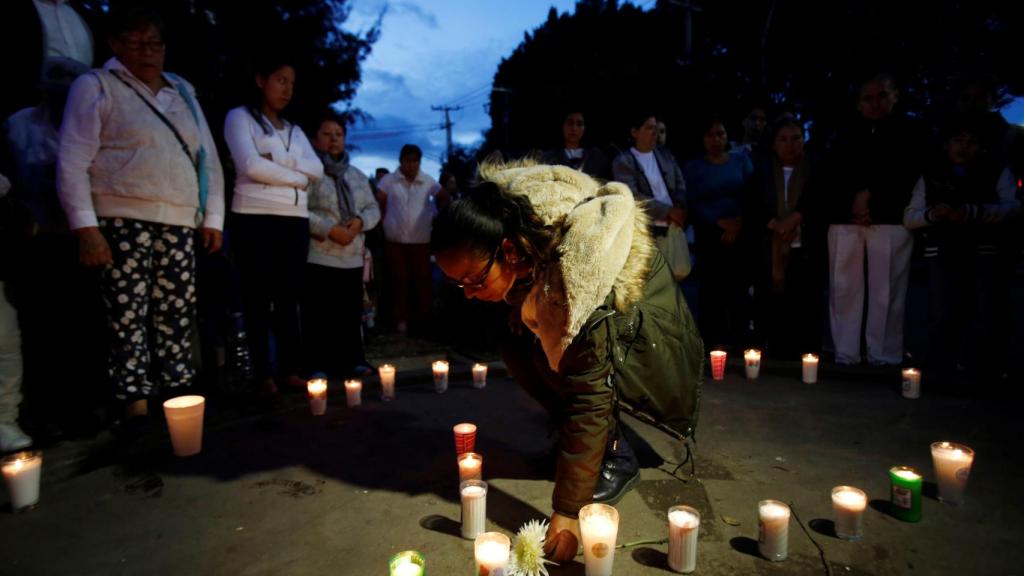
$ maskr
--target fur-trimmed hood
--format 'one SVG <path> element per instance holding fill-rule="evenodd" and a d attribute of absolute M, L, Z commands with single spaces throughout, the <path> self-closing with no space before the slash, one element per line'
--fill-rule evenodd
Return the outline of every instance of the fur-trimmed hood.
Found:
<path fill-rule="evenodd" d="M 535 270 L 534 285 L 522 306 L 522 320 L 540 339 L 551 369 L 557 371 L 564 352 L 583 327 L 588 317 L 613 293 L 616 311 L 623 312 L 642 297 L 655 248 L 650 235 L 648 218 L 628 187 L 616 181 L 602 184 L 585 174 L 564 166 L 533 165 L 526 162 L 517 164 L 484 164 L 480 168 L 481 179 L 497 184 L 506 193 L 527 196 L 534 210 L 545 224 L 558 229 L 557 262 Z"/>

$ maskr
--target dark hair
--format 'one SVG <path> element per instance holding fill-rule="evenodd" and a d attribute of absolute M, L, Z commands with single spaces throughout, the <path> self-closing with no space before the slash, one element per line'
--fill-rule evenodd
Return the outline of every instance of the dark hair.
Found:
<path fill-rule="evenodd" d="M 414 144 L 406 144 L 401 148 L 399 158 L 402 159 L 408 157 L 414 156 L 420 159 L 422 158 L 422 151 L 420 147 Z"/>
<path fill-rule="evenodd" d="M 867 84 L 877 83 L 889 86 L 893 91 L 898 92 L 898 86 L 894 75 L 885 71 L 879 71 L 865 78 L 858 86 L 858 94 Z"/>
<path fill-rule="evenodd" d="M 640 110 L 642 111 L 636 112 L 628 117 L 630 129 L 640 129 L 645 124 L 647 120 L 653 117 L 657 120 L 658 118 L 656 114 L 649 110 Z"/>
<path fill-rule="evenodd" d="M 316 123 L 311 132 L 315 135 L 319 130 L 320 127 L 326 122 L 333 122 L 337 124 L 341 127 L 343 133 L 347 138 L 347 122 L 346 118 L 332 109 L 328 109 L 319 116 Z"/>
<path fill-rule="evenodd" d="M 497 250 L 503 239 L 509 239 L 533 266 L 552 260 L 557 238 L 553 229 L 544 225 L 526 195 L 514 195 L 503 192 L 498 185 L 491 182 L 483 182 L 469 190 L 465 195 L 451 203 L 438 215 L 433 224 L 431 239 L 432 252 L 436 254 L 455 249 L 469 251 L 481 257 L 488 258 Z"/>
<path fill-rule="evenodd" d="M 984 119 L 980 113 L 964 113 L 954 115 L 946 119 L 941 123 L 939 133 L 941 142 L 945 143 L 957 136 L 963 134 L 969 134 L 980 140 L 983 133 Z"/>
<path fill-rule="evenodd" d="M 770 142 L 774 142 L 781 130 L 785 128 L 797 128 L 803 135 L 803 126 L 793 114 L 783 114 L 777 118 L 772 124 L 769 132 L 770 138 Z"/>
<path fill-rule="evenodd" d="M 268 135 L 273 133 L 273 127 L 264 121 L 262 112 L 263 98 L 263 92 L 255 82 L 255 77 L 267 78 L 277 71 L 285 67 L 295 67 L 289 57 L 274 53 L 257 58 L 253 63 L 253 83 L 246 106 L 250 114 Z M 287 116 L 281 112 L 281 117 L 287 120 Z"/>
<path fill-rule="evenodd" d="M 123 34 L 138 31 L 150 26 L 154 26 L 162 38 L 164 34 L 164 19 L 157 10 L 144 4 L 123 4 L 109 12 L 106 23 L 106 33 L 109 38 L 115 38 Z"/>

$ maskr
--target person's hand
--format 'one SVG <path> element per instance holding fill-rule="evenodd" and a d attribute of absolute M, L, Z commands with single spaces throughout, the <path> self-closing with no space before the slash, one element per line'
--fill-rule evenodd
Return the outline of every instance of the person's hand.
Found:
<path fill-rule="evenodd" d="M 851 208 L 851 221 L 855 224 L 863 226 L 869 226 L 873 223 L 871 221 L 870 206 L 871 192 L 865 189 L 858 192 L 855 196 L 853 204 Z"/>
<path fill-rule="evenodd" d="M 964 215 L 963 211 L 944 203 L 935 206 L 929 210 L 929 218 L 935 222 L 951 222 L 953 223 L 962 221 L 964 219 Z"/>
<path fill-rule="evenodd" d="M 667 220 L 671 223 L 675 224 L 681 227 L 684 227 L 687 214 L 686 209 L 678 207 L 674 207 L 669 210 L 667 217 Z"/>
<path fill-rule="evenodd" d="M 802 214 L 795 212 L 777 221 L 773 220 L 775 223 L 773 229 L 783 242 L 792 243 L 796 238 L 799 226 L 802 220 Z"/>
<path fill-rule="evenodd" d="M 579 520 L 562 515 L 556 512 L 552 515 L 545 541 L 544 548 L 545 557 L 553 562 L 562 563 L 572 560 L 578 554 L 580 538 L 580 529 Z"/>
<path fill-rule="evenodd" d="M 363 228 L 363 220 L 358 217 L 354 217 L 348 222 L 346 226 L 353 236 L 354 237 L 358 235 L 362 232 Z"/>
<path fill-rule="evenodd" d="M 330 230 L 328 237 L 333 241 L 343 246 L 350 244 L 356 236 L 347 227 L 339 225 L 334 225 Z"/>
<path fill-rule="evenodd" d="M 260 154 L 260 157 L 265 159 L 269 161 L 273 161 L 273 158 L 271 154 L 269 153 L 263 153 L 265 154 Z"/>
<path fill-rule="evenodd" d="M 742 220 L 739 218 L 723 218 L 718 220 L 717 219 L 717 224 L 723 231 L 721 238 L 721 242 L 726 245 L 730 245 L 735 244 L 738 239 L 742 226 Z"/>
<path fill-rule="evenodd" d="M 75 230 L 79 245 L 79 259 L 82 264 L 89 267 L 95 267 L 104 266 L 112 263 L 112 254 L 108 243 L 98 227 L 87 227 Z"/>
<path fill-rule="evenodd" d="M 202 243 L 208 254 L 213 254 L 221 249 L 223 240 L 222 231 L 212 228 L 203 227 L 201 233 Z"/>

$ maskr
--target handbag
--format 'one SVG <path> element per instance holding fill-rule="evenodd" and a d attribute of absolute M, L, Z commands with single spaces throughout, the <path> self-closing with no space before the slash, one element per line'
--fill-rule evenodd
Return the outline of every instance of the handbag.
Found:
<path fill-rule="evenodd" d="M 672 272 L 674 279 L 679 282 L 685 279 L 691 273 L 691 263 L 687 238 L 683 228 L 675 224 L 670 224 L 668 230 L 665 241 L 665 245 L 664 256 Z"/>

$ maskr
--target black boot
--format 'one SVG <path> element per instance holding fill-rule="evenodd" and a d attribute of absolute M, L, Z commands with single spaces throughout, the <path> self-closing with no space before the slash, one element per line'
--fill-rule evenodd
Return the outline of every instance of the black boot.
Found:
<path fill-rule="evenodd" d="M 635 486 L 639 479 L 639 464 L 636 456 L 624 437 L 619 431 L 615 430 L 610 434 L 593 500 L 596 503 L 615 504 L 631 489 Z"/>

